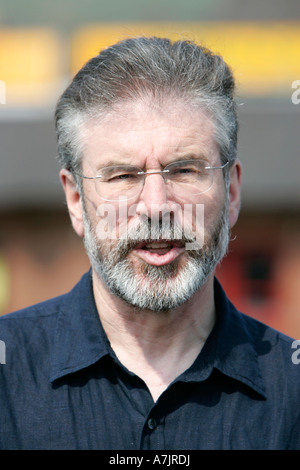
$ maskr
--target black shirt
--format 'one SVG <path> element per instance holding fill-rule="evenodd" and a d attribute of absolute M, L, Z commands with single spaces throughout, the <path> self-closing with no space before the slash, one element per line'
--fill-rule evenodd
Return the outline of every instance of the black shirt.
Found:
<path fill-rule="evenodd" d="M 89 271 L 70 293 L 0 318 L 0 340 L 4 341 L 6 350 L 5 364 L 0 364 L 0 449 L 49 449 L 164 450 L 223 449 L 300 449 L 300 366 L 292 362 L 292 339 L 238 312 L 226 297 L 219 283 L 215 281 L 216 324 L 198 357 L 190 368 L 180 375 L 155 402 L 143 380 L 125 368 L 119 361 L 111 348 L 100 321 L 93 297 L 91 273 Z"/>

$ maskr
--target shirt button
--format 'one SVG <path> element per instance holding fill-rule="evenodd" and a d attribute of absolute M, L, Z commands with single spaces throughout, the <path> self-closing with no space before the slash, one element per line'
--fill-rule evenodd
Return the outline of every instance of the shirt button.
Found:
<path fill-rule="evenodd" d="M 149 418 L 147 424 L 148 424 L 148 428 L 151 430 L 155 429 L 155 428 L 157 424 L 156 420 L 153 418 Z"/>

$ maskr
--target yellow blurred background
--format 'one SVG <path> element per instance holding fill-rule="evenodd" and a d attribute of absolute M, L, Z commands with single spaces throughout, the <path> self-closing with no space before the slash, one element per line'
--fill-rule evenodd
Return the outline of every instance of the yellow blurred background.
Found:
<path fill-rule="evenodd" d="M 146 35 L 167 36 L 174 40 L 188 38 L 205 45 L 223 56 L 235 72 L 239 93 L 243 95 L 262 96 L 282 95 L 290 92 L 291 84 L 299 75 L 300 43 L 300 21 L 275 21 L 253 22 L 249 21 L 219 22 L 156 22 L 93 24 L 85 25 L 72 32 L 66 39 L 53 29 L 39 27 L 0 28 L 0 80 L 6 84 L 6 103 L 11 106 L 42 106 L 47 105 L 56 98 L 61 85 L 69 76 L 73 76 L 88 59 L 98 54 L 100 50 L 120 40 L 130 36 Z"/>

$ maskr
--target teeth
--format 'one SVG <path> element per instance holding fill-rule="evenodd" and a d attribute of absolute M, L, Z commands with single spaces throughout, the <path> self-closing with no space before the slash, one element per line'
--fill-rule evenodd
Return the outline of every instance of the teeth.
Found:
<path fill-rule="evenodd" d="M 170 244 L 165 242 L 159 242 L 155 243 L 151 243 L 146 245 L 145 248 L 150 249 L 148 248 L 152 249 L 165 248 L 169 248 L 170 246 Z"/>

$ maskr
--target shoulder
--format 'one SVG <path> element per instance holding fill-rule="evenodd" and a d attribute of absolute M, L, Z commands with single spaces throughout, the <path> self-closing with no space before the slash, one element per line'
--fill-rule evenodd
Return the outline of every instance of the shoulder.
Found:
<path fill-rule="evenodd" d="M 7 345 L 14 344 L 14 347 L 28 347 L 28 344 L 32 342 L 36 336 L 43 336 L 44 338 L 52 332 L 59 312 L 66 296 L 65 294 L 25 308 L 2 316 L 0 318 L 0 340 Z"/>
<path fill-rule="evenodd" d="M 84 274 L 77 284 L 73 287 L 71 291 L 64 294 L 27 307 L 11 313 L 1 316 L 0 317 L 0 336 L 2 331 L 8 331 L 20 328 L 26 330 L 26 327 L 32 325 L 40 325 L 55 321 L 63 306 L 71 302 L 72 302 L 73 309 L 84 296 L 90 279 L 90 272 Z"/>
<path fill-rule="evenodd" d="M 291 359 L 295 347 L 297 343 L 296 338 L 292 338 L 256 319 L 239 311 L 235 307 L 226 295 L 220 284 L 216 281 L 215 286 L 217 313 L 218 311 L 221 319 L 220 325 L 223 333 L 228 339 L 229 344 L 233 347 L 238 347 L 239 352 L 247 346 L 258 359 L 261 364 L 267 363 L 270 368 L 272 363 L 276 364 L 285 368 L 293 363 Z"/>
<path fill-rule="evenodd" d="M 298 398 L 300 393 L 300 341 L 296 339 L 286 335 L 279 331 L 257 320 L 239 312 L 236 312 L 246 331 L 251 345 L 257 358 L 258 363 L 264 382 L 274 389 L 276 381 L 283 394 L 284 388 L 288 394 L 288 389 L 298 390 Z"/>
<path fill-rule="evenodd" d="M 57 313 L 67 294 L 65 294 L 60 296 L 52 298 L 42 302 L 26 307 L 17 311 L 0 316 L 0 322 L 1 328 L 12 323 L 24 322 L 29 321 L 32 319 L 42 319 Z"/>
<path fill-rule="evenodd" d="M 20 381 L 33 390 L 35 382 L 39 383 L 41 387 L 45 387 L 48 382 L 50 366 L 54 341 L 56 333 L 59 315 L 65 296 L 63 295 L 28 307 L 8 314 L 0 317 L 0 337 L 2 349 L 2 355 L 0 369 L 0 392 L 1 400 L 10 400 L 17 392 L 18 387 L 24 388 Z"/>
<path fill-rule="evenodd" d="M 246 329 L 248 333 L 252 343 L 259 354 L 265 355 L 272 354 L 276 354 L 282 351 L 291 351 L 292 345 L 296 340 L 296 339 L 285 334 L 260 321 L 257 320 L 243 313 L 237 312 L 237 315 L 239 315 L 240 319 Z"/>
<path fill-rule="evenodd" d="M 87 272 L 70 292 L 47 300 L 14 312 L 4 315 L 0 317 L 0 339 L 2 347 L 6 347 L 6 358 L 10 359 L 10 363 L 17 359 L 28 357 L 32 361 L 36 362 L 42 353 L 49 355 L 58 329 L 65 330 L 66 325 L 60 321 L 62 315 L 66 311 L 71 322 L 74 317 L 74 312 L 80 311 L 81 303 L 87 295 L 86 290 L 90 281 L 90 277 Z"/>

